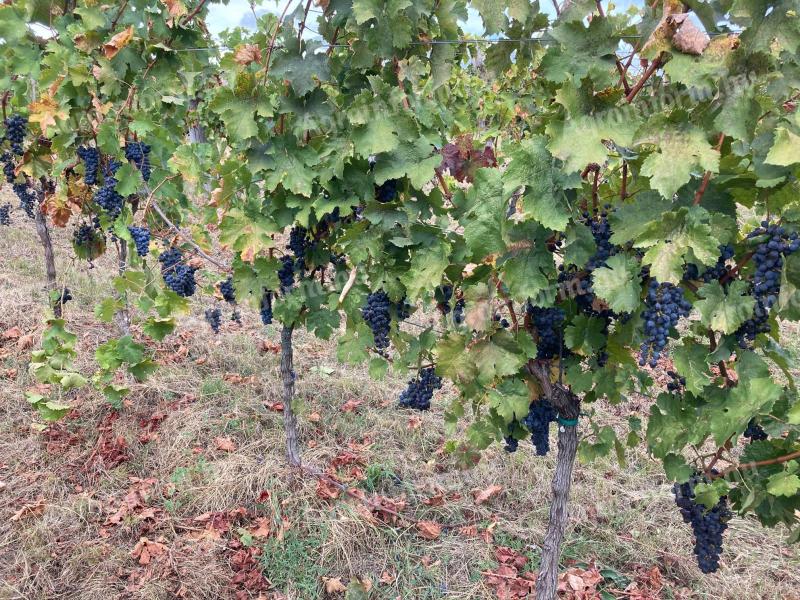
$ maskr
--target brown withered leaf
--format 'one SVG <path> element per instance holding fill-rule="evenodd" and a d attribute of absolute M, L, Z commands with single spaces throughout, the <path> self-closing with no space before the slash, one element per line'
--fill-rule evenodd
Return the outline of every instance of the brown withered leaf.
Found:
<path fill-rule="evenodd" d="M 166 545 L 158 541 L 152 541 L 142 536 L 135 546 L 131 554 L 133 558 L 138 559 L 139 564 L 144 566 L 149 565 L 153 558 L 164 554 L 166 550 Z"/>
<path fill-rule="evenodd" d="M 342 581 L 341 578 L 330 578 L 322 577 L 322 579 L 326 594 L 344 593 L 347 592 L 347 588 Z"/>
<path fill-rule="evenodd" d="M 34 345 L 34 334 L 27 334 L 20 337 L 17 341 L 17 346 L 18 350 L 22 351 L 26 350 L 30 348 Z"/>
<path fill-rule="evenodd" d="M 44 500 L 39 499 L 34 503 L 25 505 L 10 517 L 10 521 L 14 522 L 18 522 L 26 518 L 41 516 L 44 512 L 46 506 Z"/>
<path fill-rule="evenodd" d="M 413 416 L 408 419 L 407 425 L 407 429 L 412 430 L 416 430 L 420 428 L 423 422 L 421 417 L 417 416 Z"/>
<path fill-rule="evenodd" d="M 318 423 L 320 422 L 322 418 L 319 412 L 314 411 L 307 416 L 307 420 L 310 422 L 314 423 Z"/>
<path fill-rule="evenodd" d="M 360 400 L 351 399 L 341 406 L 341 411 L 345 413 L 352 413 L 364 402 Z"/>
<path fill-rule="evenodd" d="M 22 336 L 22 332 L 20 328 L 15 326 L 5 331 L 4 331 L 0 337 L 5 340 L 12 340 L 20 338 Z"/>
<path fill-rule="evenodd" d="M 163 4 L 167 6 L 169 14 L 173 19 L 181 17 L 187 14 L 187 8 L 181 0 L 162 0 Z"/>
<path fill-rule="evenodd" d="M 502 486 L 496 485 L 492 485 L 484 489 L 473 492 L 475 504 L 480 505 L 486 502 L 497 495 L 503 491 Z"/>
<path fill-rule="evenodd" d="M 63 121 L 69 119 L 69 113 L 64 109 L 62 105 L 51 96 L 43 95 L 36 101 L 32 102 L 29 106 L 29 122 L 39 124 L 42 133 L 47 137 L 49 128 L 57 126 L 57 121 Z"/>
<path fill-rule="evenodd" d="M 256 44 L 242 44 L 236 48 L 234 56 L 235 62 L 241 65 L 246 66 L 254 62 L 260 63 L 262 59 L 262 53 L 260 47 Z"/>
<path fill-rule="evenodd" d="M 256 525 L 250 528 L 248 531 L 253 537 L 257 538 L 261 537 L 262 538 L 268 537 L 272 532 L 270 519 L 267 517 L 260 517 L 256 519 Z"/>
<path fill-rule="evenodd" d="M 236 445 L 232 439 L 227 437 L 219 436 L 214 438 L 214 444 L 217 449 L 226 452 L 233 452 L 237 449 Z"/>
<path fill-rule="evenodd" d="M 416 523 L 416 527 L 421 537 L 428 540 L 433 540 L 438 538 L 441 533 L 441 526 L 436 523 L 429 521 L 420 521 Z"/>
<path fill-rule="evenodd" d="M 335 500 L 340 494 L 340 489 L 331 482 L 320 478 L 317 483 L 316 492 L 317 497 L 326 500 Z"/>
<path fill-rule="evenodd" d="M 680 51 L 687 54 L 698 55 L 702 54 L 710 42 L 710 38 L 706 32 L 697 27 L 687 13 L 682 15 L 674 15 L 672 16 L 675 21 L 681 23 L 677 33 L 673 36 L 672 41 L 673 45 Z"/>
<path fill-rule="evenodd" d="M 129 27 L 113 36 L 110 40 L 103 45 L 103 50 L 107 59 L 111 60 L 117 55 L 119 51 L 129 44 L 133 37 L 134 31 L 133 26 L 129 26 Z"/>

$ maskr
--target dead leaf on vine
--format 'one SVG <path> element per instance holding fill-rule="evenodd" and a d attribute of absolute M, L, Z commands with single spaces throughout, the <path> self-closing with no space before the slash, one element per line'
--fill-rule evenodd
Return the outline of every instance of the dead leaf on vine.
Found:
<path fill-rule="evenodd" d="M 503 488 L 498 485 L 492 485 L 484 489 L 473 492 L 475 504 L 480 505 L 486 502 L 495 496 L 502 492 Z"/>
<path fill-rule="evenodd" d="M 44 95 L 36 101 L 32 102 L 29 106 L 29 122 L 34 123 L 38 123 L 43 134 L 47 137 L 49 128 L 57 126 L 57 121 L 64 121 L 69 118 L 69 114 L 53 97 Z"/>
<path fill-rule="evenodd" d="M 441 535 L 441 526 L 436 523 L 429 521 L 418 521 L 416 527 L 420 536 L 428 540 L 435 540 Z"/>
<path fill-rule="evenodd" d="M 107 59 L 111 60 L 117 55 L 119 51 L 129 44 L 133 37 L 134 31 L 133 26 L 129 26 L 128 28 L 116 34 L 107 42 L 103 46 L 104 53 Z"/>
<path fill-rule="evenodd" d="M 326 594 L 344 593 L 347 591 L 347 587 L 343 583 L 340 578 L 330 578 L 322 577 L 322 579 L 324 586 Z"/>
<path fill-rule="evenodd" d="M 173 19 L 184 16 L 187 12 L 187 8 L 181 0 L 161 0 L 167 6 L 169 14 Z"/>
<path fill-rule="evenodd" d="M 262 55 L 260 47 L 256 44 L 244 44 L 237 47 L 235 53 L 234 58 L 235 62 L 241 65 L 246 66 L 254 62 L 260 63 L 262 59 Z"/>

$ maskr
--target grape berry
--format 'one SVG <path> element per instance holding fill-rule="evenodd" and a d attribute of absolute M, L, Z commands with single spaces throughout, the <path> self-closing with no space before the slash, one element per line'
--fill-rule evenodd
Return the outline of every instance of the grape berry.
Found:
<path fill-rule="evenodd" d="M 690 523 L 693 531 L 695 540 L 694 551 L 700 570 L 706 574 L 716 572 L 719 567 L 719 560 L 722 549 L 723 539 L 723 534 L 727 528 L 727 524 L 731 517 L 726 497 L 722 497 L 716 505 L 709 510 L 702 504 L 696 502 L 694 489 L 697 484 L 705 480 L 698 475 L 694 475 L 688 482 L 681 484 L 675 483 L 673 489 L 675 500 L 685 523 Z"/>
<path fill-rule="evenodd" d="M 655 368 L 667 343 L 667 339 L 671 329 L 676 326 L 681 317 L 688 316 L 692 305 L 684 298 L 683 289 L 667 282 L 659 284 L 657 280 L 651 279 L 645 302 L 647 307 L 642 315 L 646 340 L 642 344 L 640 350 L 639 365 L 643 366 L 649 363 L 650 367 Z"/>
<path fill-rule="evenodd" d="M 148 253 L 151 234 L 149 228 L 143 227 L 129 226 L 128 229 L 134 241 L 137 253 L 140 257 L 145 257 Z"/>
<path fill-rule="evenodd" d="M 401 394 L 399 398 L 399 403 L 402 407 L 420 410 L 429 410 L 431 401 L 434 391 L 442 387 L 442 379 L 436 375 L 433 367 L 428 367 L 419 371 L 418 376 L 410 380 L 407 387 Z"/>
<path fill-rule="evenodd" d="M 220 308 L 214 308 L 212 309 L 207 309 L 205 312 L 205 319 L 209 324 L 215 334 L 219 332 L 221 324 L 221 316 L 222 314 Z"/>
<path fill-rule="evenodd" d="M 366 305 L 362 309 L 362 316 L 365 321 L 372 331 L 374 337 L 375 347 L 379 350 L 383 350 L 389 346 L 389 334 L 391 322 L 390 310 L 391 302 L 388 296 L 384 291 L 381 290 L 368 296 Z"/>

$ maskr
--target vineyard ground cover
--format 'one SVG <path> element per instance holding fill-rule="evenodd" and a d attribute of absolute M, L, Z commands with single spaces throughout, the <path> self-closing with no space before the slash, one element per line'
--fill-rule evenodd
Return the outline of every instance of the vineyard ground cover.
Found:
<path fill-rule="evenodd" d="M 406 381 L 402 376 L 375 383 L 360 369 L 338 364 L 334 346 L 298 330 L 296 340 L 297 391 L 303 402 L 299 429 L 306 463 L 323 468 L 344 450 L 356 455 L 367 478 L 360 486 L 388 497 L 406 496 L 405 514 L 443 524 L 479 519 L 477 537 L 447 530 L 434 541 L 423 540 L 412 528 L 370 524 L 351 501 L 319 499 L 315 479 L 292 477 L 285 466 L 281 414 L 273 408 L 280 396 L 277 328 L 263 329 L 253 311 L 246 311 L 242 328 L 226 324 L 215 338 L 203 321 L 204 304 L 195 302 L 183 336 L 169 336 L 158 350 L 163 366 L 154 378 L 134 390 L 124 411 L 114 420 L 106 400 L 87 391 L 70 400 L 77 411 L 45 433 L 30 428 L 36 414 L 19 398 L 32 383 L 25 369 L 31 349 L 17 340 L 2 343 L 9 355 L 0 360 L 0 598 L 170 598 L 180 590 L 185 598 L 234 598 L 237 548 L 242 539 L 264 549 L 265 575 L 291 598 L 323 597 L 323 578 L 370 578 L 375 598 L 494 598 L 482 574 L 497 568 L 494 547 L 508 545 L 530 556 L 534 571 L 548 512 L 547 497 L 554 456 L 537 459 L 527 443 L 513 456 L 493 446 L 474 470 L 460 471 L 438 450 L 444 438 L 441 413 L 449 391 L 438 392 L 430 415 L 398 411 L 393 403 Z M 595 562 L 630 578 L 656 565 L 664 576 L 663 598 L 742 598 L 792 598 L 800 584 L 798 549 L 785 547 L 783 530 L 767 530 L 750 521 L 735 517 L 726 536 L 725 567 L 712 577 L 701 577 L 691 554 L 691 540 L 658 466 L 637 449 L 623 469 L 610 459 L 578 467 L 563 561 Z M 43 265 L 26 257 L 37 252 L 34 230 L 27 224 L 5 230 L 0 247 L 0 331 L 18 327 L 24 335 L 41 329 Z M 69 322 L 85 351 L 113 336 L 112 325 L 99 325 L 91 313 L 99 282 L 111 281 L 112 259 L 103 256 L 92 271 L 62 260 L 58 270 L 67 276 L 75 300 L 68 305 Z M 631 410 L 646 410 L 647 398 L 633 398 L 626 405 L 597 407 L 611 425 L 622 424 Z M 477 507 L 471 493 L 497 484 L 504 492 Z M 208 527 L 216 515 L 242 509 L 249 513 L 231 519 L 231 527 Z M 438 490 L 462 495 L 435 507 L 422 503 Z M 77 366 L 89 373 L 92 353 L 80 351 Z M 269 518 L 270 534 L 258 536 L 258 518 Z M 495 519 L 491 544 L 479 534 Z M 72 256 L 66 247 L 56 247 L 57 257 Z M 410 417 L 422 419 L 422 427 L 409 426 Z M 355 411 L 341 411 L 348 401 Z"/>

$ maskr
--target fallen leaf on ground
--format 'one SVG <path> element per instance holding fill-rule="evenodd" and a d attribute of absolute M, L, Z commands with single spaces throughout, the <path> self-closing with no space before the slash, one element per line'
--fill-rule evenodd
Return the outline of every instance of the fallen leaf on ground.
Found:
<path fill-rule="evenodd" d="M 441 526 L 431 521 L 419 521 L 416 525 L 419 535 L 425 539 L 432 540 L 437 539 L 441 533 Z"/>
<path fill-rule="evenodd" d="M 30 504 L 26 504 L 11 517 L 10 520 L 16 522 L 29 517 L 41 516 L 44 512 L 45 506 L 44 500 L 38 500 L 37 502 Z"/>
<path fill-rule="evenodd" d="M 347 591 L 347 587 L 343 583 L 340 578 L 328 578 L 322 577 L 322 579 L 326 593 L 329 594 L 339 593 L 343 593 Z"/>
<path fill-rule="evenodd" d="M 226 437 L 218 436 L 214 440 L 215 447 L 219 450 L 227 452 L 232 452 L 236 450 L 236 444 L 230 438 Z"/>
<path fill-rule="evenodd" d="M 495 496 L 499 494 L 503 490 L 502 486 L 496 485 L 492 485 L 484 489 L 473 492 L 475 504 L 480 505 L 486 502 Z"/>

